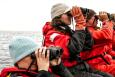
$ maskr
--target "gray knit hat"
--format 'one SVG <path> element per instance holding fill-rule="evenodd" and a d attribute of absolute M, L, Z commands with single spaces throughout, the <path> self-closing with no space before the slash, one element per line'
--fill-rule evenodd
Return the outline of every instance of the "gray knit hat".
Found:
<path fill-rule="evenodd" d="M 38 48 L 38 44 L 33 40 L 29 37 L 19 36 L 15 36 L 17 37 L 14 37 L 11 41 L 9 45 L 9 49 L 10 55 L 13 60 L 14 64 L 25 57 L 33 52 Z"/>
<path fill-rule="evenodd" d="M 53 5 L 51 9 L 51 17 L 52 19 L 55 18 L 55 17 L 65 13 L 69 11 L 70 9 L 67 5 L 60 3 Z"/>

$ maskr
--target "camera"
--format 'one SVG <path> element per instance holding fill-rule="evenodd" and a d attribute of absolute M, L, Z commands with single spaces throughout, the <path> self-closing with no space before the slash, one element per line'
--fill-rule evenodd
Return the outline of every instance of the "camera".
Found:
<path fill-rule="evenodd" d="M 66 16 L 72 17 L 72 15 L 70 11 L 69 10 L 66 14 L 68 15 Z"/>
<path fill-rule="evenodd" d="M 89 13 L 89 9 L 87 8 L 80 7 L 81 10 L 84 16 L 85 15 L 87 17 Z"/>
<path fill-rule="evenodd" d="M 83 15 L 87 16 L 89 12 L 89 9 L 81 7 L 80 6 L 81 12 L 82 10 Z M 66 16 L 72 17 L 72 15 L 70 11 L 69 10 L 66 14 L 68 15 Z"/>
<path fill-rule="evenodd" d="M 50 60 L 56 59 L 57 58 L 61 56 L 63 52 L 63 49 L 60 47 L 56 47 L 52 46 L 46 49 L 50 51 Z"/>
<path fill-rule="evenodd" d="M 49 57 L 50 61 L 59 57 L 63 54 L 63 49 L 61 47 L 57 47 L 51 46 L 47 48 L 45 54 L 46 55 L 47 54 L 47 50 L 49 50 L 50 54 Z M 34 59 L 36 59 L 35 52 L 31 54 L 31 58 Z"/>

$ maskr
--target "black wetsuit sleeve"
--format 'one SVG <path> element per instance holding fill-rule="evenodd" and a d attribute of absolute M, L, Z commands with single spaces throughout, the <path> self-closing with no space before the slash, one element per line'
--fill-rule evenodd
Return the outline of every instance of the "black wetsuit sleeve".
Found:
<path fill-rule="evenodd" d="M 55 77 L 53 74 L 47 71 L 42 70 L 40 71 L 39 71 L 36 77 Z"/>
<path fill-rule="evenodd" d="M 53 73 L 54 73 L 60 76 L 61 77 L 73 77 L 73 76 L 67 68 L 61 63 L 59 65 L 55 66 L 52 67 L 52 69 Z"/>
<path fill-rule="evenodd" d="M 88 29 L 89 28 L 85 28 L 85 34 L 86 34 L 84 48 L 83 46 L 83 51 L 91 50 L 94 44 L 94 41 L 92 35 Z"/>
<path fill-rule="evenodd" d="M 70 54 L 70 58 L 73 59 L 75 59 L 76 55 L 77 55 L 82 51 L 83 51 L 84 46 L 85 42 L 85 36 L 86 38 L 85 30 L 77 30 L 75 31 L 74 31 L 70 38 L 69 42 L 67 46 L 69 50 Z"/>
<path fill-rule="evenodd" d="M 77 55 L 82 51 L 86 51 L 92 49 L 92 47 L 94 43 L 93 39 L 91 34 L 87 28 L 84 29 L 86 30 L 79 30 L 73 31 L 73 33 L 70 38 L 69 42 L 67 46 L 69 50 L 70 54 L 70 58 L 73 59 L 77 58 L 76 57 L 76 55 Z"/>

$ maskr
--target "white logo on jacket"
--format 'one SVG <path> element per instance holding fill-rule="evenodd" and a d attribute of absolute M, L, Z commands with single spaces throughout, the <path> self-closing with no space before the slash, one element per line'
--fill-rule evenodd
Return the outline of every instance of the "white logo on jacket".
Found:
<path fill-rule="evenodd" d="M 51 42 L 53 42 L 55 38 L 56 37 L 61 34 L 56 33 L 53 33 L 50 37 Z"/>

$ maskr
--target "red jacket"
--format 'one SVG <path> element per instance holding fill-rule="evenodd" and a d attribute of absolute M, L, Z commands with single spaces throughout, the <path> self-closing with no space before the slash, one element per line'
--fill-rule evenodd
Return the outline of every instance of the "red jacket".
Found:
<path fill-rule="evenodd" d="M 7 77 L 10 73 L 15 72 L 19 72 L 17 73 L 23 72 L 27 72 L 24 70 L 19 70 L 19 69 L 15 67 L 12 67 L 8 68 L 4 68 L 1 72 L 1 73 L 0 77 Z M 29 77 L 23 74 L 20 75 L 23 77 Z M 32 73 L 34 73 L 33 71 Z M 35 72 L 35 74 L 36 74 L 36 73 Z"/>
<path fill-rule="evenodd" d="M 109 23 L 108 27 L 104 28 L 103 28 L 100 30 L 96 30 L 92 27 L 88 27 L 91 33 L 94 40 L 94 45 L 92 49 L 88 51 L 84 52 L 81 52 L 80 54 L 82 58 L 83 59 L 87 59 L 98 55 L 102 54 L 106 60 L 107 60 L 110 64 L 112 59 L 111 55 L 107 54 L 105 56 L 105 52 L 108 53 L 111 51 L 112 51 L 112 34 L 113 36 L 112 32 L 113 34 L 112 23 Z M 89 63 L 90 64 L 94 66 L 94 65 L 102 63 L 102 64 L 106 64 L 103 59 L 99 57 L 100 58 L 96 58 L 88 61 Z M 106 26 L 106 24 L 102 25 L 105 26 Z"/>
<path fill-rule="evenodd" d="M 62 56 L 62 60 L 65 66 L 70 67 L 74 65 L 76 65 L 76 61 L 74 61 L 70 62 L 69 59 L 69 52 L 67 46 L 70 38 L 69 35 L 62 33 L 54 29 L 50 24 L 50 22 L 48 22 L 44 25 L 43 30 L 43 34 L 45 38 L 44 43 L 44 45 L 48 47 L 49 46 L 53 45 L 54 46 L 58 46 L 62 47 L 64 51 Z"/>
<path fill-rule="evenodd" d="M 34 77 L 32 76 L 37 77 L 45 77 L 43 76 L 48 77 L 50 77 L 52 73 L 53 76 L 52 72 L 51 74 L 49 69 L 49 71 L 46 71 L 42 70 L 37 72 L 39 73 L 32 71 L 28 71 L 23 69 L 19 69 L 16 67 L 6 67 L 8 68 L 4 68 L 1 72 L 0 77 L 10 77 L 11 74 L 16 73 L 22 77 Z M 61 76 L 53 75 L 56 77 L 60 77 Z"/>
<path fill-rule="evenodd" d="M 114 52 L 115 50 L 115 29 L 113 32 L 113 38 L 112 45 Z"/>
<path fill-rule="evenodd" d="M 94 28 L 90 27 L 89 26 L 90 31 L 92 34 L 92 36 L 94 40 L 94 45 L 92 49 L 92 50 L 84 52 L 81 52 L 81 55 L 82 59 L 85 59 L 93 57 L 99 55 L 101 55 L 105 58 L 103 59 L 100 57 L 87 61 L 89 65 L 96 69 L 100 70 L 104 72 L 107 72 L 111 74 L 115 77 L 115 60 L 113 60 L 111 55 L 115 54 L 115 52 L 112 52 L 112 44 L 113 30 L 113 24 L 111 23 L 107 24 L 109 23 L 105 24 L 102 25 L 106 27 L 104 28 L 103 28 L 100 30 L 95 30 Z M 107 62 L 103 61 L 106 60 Z M 109 64 L 107 64 L 108 61 Z"/>

